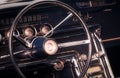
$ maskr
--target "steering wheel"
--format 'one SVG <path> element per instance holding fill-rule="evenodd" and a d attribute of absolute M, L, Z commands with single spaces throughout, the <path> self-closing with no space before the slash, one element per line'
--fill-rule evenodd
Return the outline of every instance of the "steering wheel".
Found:
<path fill-rule="evenodd" d="M 15 18 L 15 20 L 14 20 L 10 29 L 9 40 L 9 51 L 11 60 L 15 68 L 19 74 L 22 78 L 26 78 L 26 77 L 23 73 L 18 66 L 18 65 L 15 60 L 15 58 L 13 52 L 13 43 L 12 41 L 14 36 L 23 46 L 24 46 L 29 49 L 33 49 L 33 47 L 34 45 L 39 47 L 39 48 L 43 48 L 44 47 L 40 47 L 45 43 L 43 42 L 46 41 L 47 35 L 48 35 L 59 27 L 65 22 L 69 19 L 74 16 L 75 17 L 77 18 L 83 29 L 84 30 L 87 37 L 87 40 L 86 40 L 88 43 L 88 56 L 85 64 L 81 72 L 79 77 L 82 78 L 83 78 L 86 73 L 88 69 L 91 58 L 92 48 L 92 41 L 90 33 L 85 23 L 79 15 L 75 9 L 74 9 L 70 6 L 62 2 L 58 1 L 43 1 L 39 0 L 41 1 L 36 1 L 27 6 L 21 10 Z M 14 32 L 16 29 L 16 27 L 19 21 L 24 14 L 34 7 L 38 6 L 39 5 L 48 5 L 46 4 L 55 5 L 57 7 L 63 8 L 64 9 L 69 12 L 67 16 L 55 26 L 46 34 L 41 38 L 42 37 L 36 36 L 34 37 L 31 42 L 29 42 L 25 40 L 20 36 L 14 34 Z M 50 52 L 45 52 L 50 55 L 55 54 L 55 53 L 57 50 L 57 49 L 53 51 L 56 51 L 51 54 L 48 53 Z M 32 44 L 34 43 L 40 43 L 40 45 Z M 35 48 L 37 51 L 39 50 Z M 54 43 L 57 44 L 52 40 L 54 42 L 53 45 Z"/>

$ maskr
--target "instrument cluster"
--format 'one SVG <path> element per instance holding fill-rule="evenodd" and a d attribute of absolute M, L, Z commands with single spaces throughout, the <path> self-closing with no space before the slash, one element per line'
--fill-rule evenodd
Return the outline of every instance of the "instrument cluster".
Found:
<path fill-rule="evenodd" d="M 28 25 L 18 26 L 15 30 L 13 34 L 14 34 L 18 36 L 20 36 L 25 39 L 34 37 L 35 36 L 43 36 L 47 34 L 53 27 L 52 25 L 48 23 L 43 23 L 45 24 L 37 25 L 32 24 L 34 25 Z M 8 44 L 8 41 L 10 30 L 9 28 L 5 29 L 1 29 L 0 32 L 0 44 L 4 45 Z M 51 33 L 46 36 L 48 37 L 52 36 L 53 32 L 51 32 Z"/>

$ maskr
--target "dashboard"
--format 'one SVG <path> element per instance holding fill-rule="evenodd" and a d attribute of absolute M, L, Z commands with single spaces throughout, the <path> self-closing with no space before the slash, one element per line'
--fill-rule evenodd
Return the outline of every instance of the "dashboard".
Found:
<path fill-rule="evenodd" d="M 40 1 L 35 0 L 15 0 L 9 1 L 10 0 L 6 1 L 0 2 L 0 73 L 4 74 L 0 76 L 1 77 L 9 78 L 8 77 L 7 75 L 13 75 L 13 78 L 19 77 L 13 67 L 15 67 L 13 61 L 11 64 L 11 60 L 10 47 L 13 49 L 12 53 L 13 53 L 15 61 L 16 61 L 18 68 L 20 68 L 25 75 L 26 76 L 30 78 L 40 77 L 47 78 L 81 78 L 79 77 L 86 78 L 97 78 L 95 77 L 102 78 L 111 78 L 115 76 L 120 76 L 118 75 L 120 74 L 115 72 L 120 70 L 116 70 L 116 69 L 111 58 L 112 53 L 108 53 L 110 48 L 113 48 L 115 46 L 119 47 L 120 40 L 119 39 L 120 34 L 118 29 L 114 28 L 116 32 L 113 33 L 115 34 L 108 33 L 108 32 L 113 30 L 109 30 L 108 21 L 101 21 L 100 14 L 101 14 L 103 13 L 102 17 L 105 18 L 106 8 L 108 11 L 108 8 L 112 8 L 115 13 L 116 13 L 119 5 L 116 0 L 84 0 L 86 1 L 78 0 L 59 0 L 64 3 L 60 5 L 63 6 L 65 2 L 65 4 L 74 8 L 78 15 L 79 16 L 78 18 L 74 12 L 73 12 L 71 16 L 71 11 L 64 9 L 64 7 L 60 8 L 58 4 L 54 5 L 49 4 L 35 6 L 26 12 L 18 18 L 16 17 L 20 13 L 23 8 L 38 2 Z M 15 18 L 19 21 L 15 25 L 15 29 L 13 28 L 14 31 L 11 31 Z M 81 22 L 83 21 L 79 21 L 79 17 L 84 21 L 86 27 L 84 27 L 84 23 Z M 91 60 L 90 58 L 89 60 L 90 53 L 91 47 L 92 46 Z M 59 2 L 58 0 L 50 0 L 55 3 Z M 91 35 L 91 39 L 90 40 L 89 35 Z M 117 21 L 117 25 L 120 25 L 118 22 Z M 102 49 L 105 47 L 106 50 Z M 69 19 L 65 21 L 64 22 L 65 19 Z M 10 38 L 12 39 L 10 43 Z M 65 73 L 66 71 L 67 75 L 63 73 Z M 79 75 L 81 74 L 84 75 L 84 76 Z M 103 25 L 107 25 L 108 26 L 103 26 Z M 12 47 L 9 45 L 12 44 Z M 19 75 L 21 74 L 18 71 Z M 111 18 L 113 17 L 115 16 L 111 16 Z M 10 34 L 11 32 L 12 36 Z M 54 51 L 56 52 L 51 52 Z M 60 68 L 59 66 L 60 63 Z"/>

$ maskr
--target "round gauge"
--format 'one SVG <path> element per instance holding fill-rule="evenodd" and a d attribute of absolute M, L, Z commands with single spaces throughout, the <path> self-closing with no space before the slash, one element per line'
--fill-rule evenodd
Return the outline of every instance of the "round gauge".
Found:
<path fill-rule="evenodd" d="M 45 35 L 52 29 L 52 25 L 51 25 L 47 23 L 44 23 L 46 24 L 42 24 L 44 25 L 40 27 L 40 31 L 41 35 Z M 53 32 L 52 31 L 49 35 L 48 33 L 48 36 L 51 36 Z"/>
<path fill-rule="evenodd" d="M 47 34 L 50 30 L 50 28 L 48 26 L 44 26 L 44 28 L 43 26 L 41 30 L 42 34 L 46 35 L 44 34 Z"/>
<path fill-rule="evenodd" d="M 36 33 L 36 32 L 34 27 L 30 26 L 28 27 L 26 27 L 23 31 L 25 37 L 31 37 L 37 34 Z"/>

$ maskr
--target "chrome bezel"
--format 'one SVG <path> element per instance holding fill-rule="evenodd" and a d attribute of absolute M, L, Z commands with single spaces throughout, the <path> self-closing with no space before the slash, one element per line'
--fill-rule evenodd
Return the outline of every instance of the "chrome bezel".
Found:
<path fill-rule="evenodd" d="M 33 37 L 37 35 L 37 31 L 35 27 L 30 25 L 31 26 L 27 26 L 24 28 L 23 28 L 22 32 L 23 30 L 23 35 L 25 38 L 30 36 L 26 36 L 25 31 L 28 27 L 29 28 L 32 29 L 33 33 L 33 35 L 29 37 Z"/>
<path fill-rule="evenodd" d="M 43 36 L 46 35 L 42 33 L 42 28 L 45 26 L 49 28 L 49 31 L 48 32 L 53 29 L 53 26 L 52 25 L 48 23 L 44 23 L 44 24 L 40 26 L 39 30 L 41 35 Z M 53 35 L 53 31 L 48 35 L 47 36 L 47 37 L 51 37 Z M 47 34 L 47 33 L 46 32 L 46 34 Z"/>

